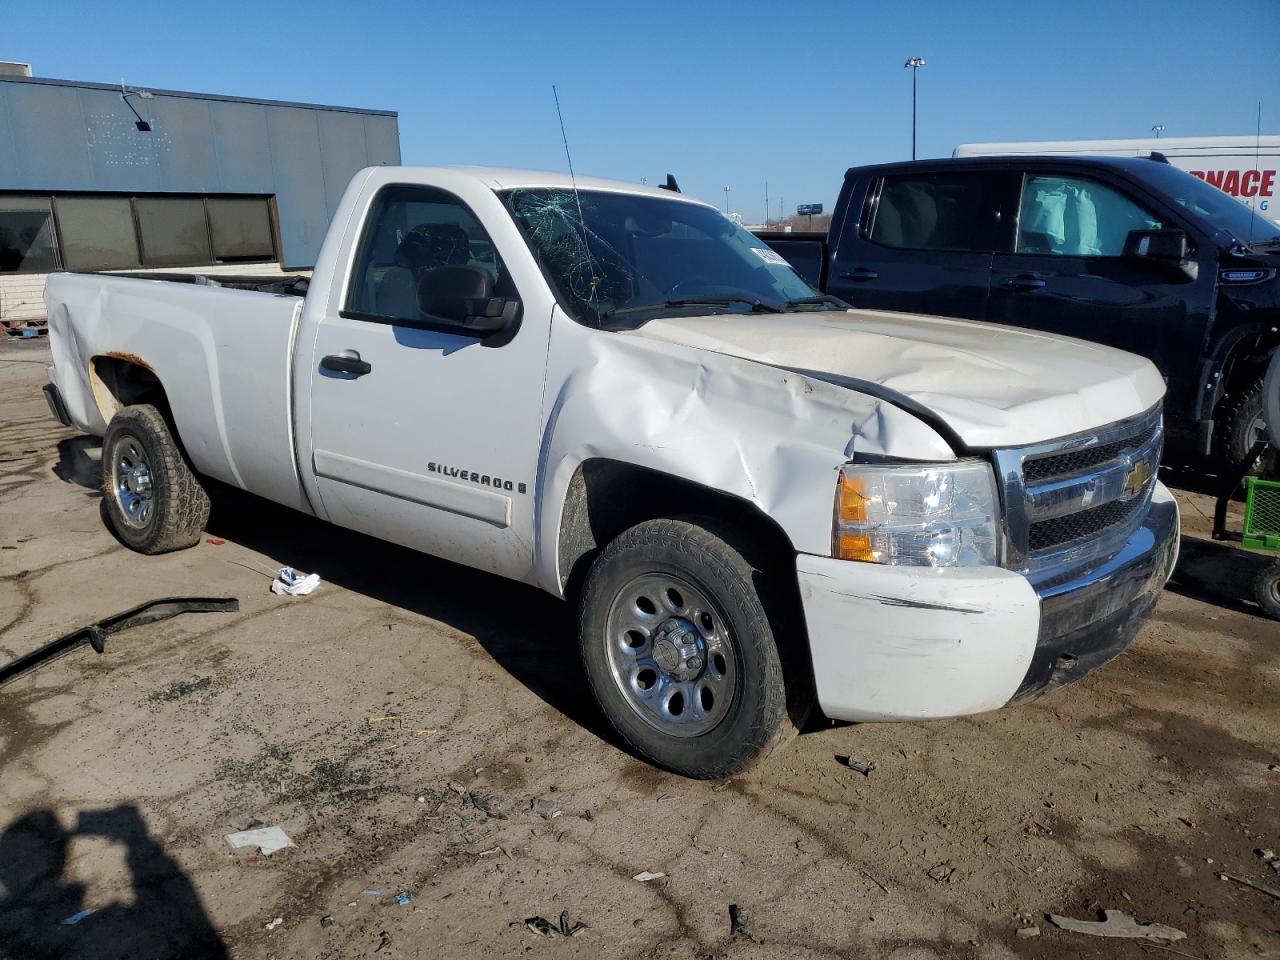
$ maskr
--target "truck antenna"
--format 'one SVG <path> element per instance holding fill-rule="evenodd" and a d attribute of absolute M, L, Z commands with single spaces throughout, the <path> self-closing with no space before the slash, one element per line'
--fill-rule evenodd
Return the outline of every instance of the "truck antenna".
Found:
<path fill-rule="evenodd" d="M 579 218 L 579 225 L 584 247 L 587 257 L 588 265 L 594 267 L 594 261 L 590 254 L 587 236 L 588 232 L 586 226 L 569 147 L 556 85 L 552 86 L 562 139 L 566 154 L 573 192 Z M 595 275 L 595 269 L 591 269 L 591 295 L 588 301 L 594 304 L 599 279 Z"/>
<path fill-rule="evenodd" d="M 1261 114 L 1262 104 L 1260 99 L 1257 104 L 1255 146 L 1255 174 L 1258 170 L 1260 163 Z M 1254 197 L 1250 207 L 1251 213 L 1248 243 L 1252 245 L 1254 233 L 1254 226 L 1257 214 L 1258 198 Z"/>

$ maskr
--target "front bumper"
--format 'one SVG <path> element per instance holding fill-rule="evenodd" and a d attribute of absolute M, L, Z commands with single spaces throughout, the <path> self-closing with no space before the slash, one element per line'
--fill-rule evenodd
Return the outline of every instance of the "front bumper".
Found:
<path fill-rule="evenodd" d="M 830 718 L 857 721 L 918 720 L 978 713 L 1025 700 L 1084 676 L 1123 651 L 1149 616 L 1177 558 L 1178 514 L 1176 503 L 1163 485 L 1157 484 L 1147 518 L 1114 556 L 1086 574 L 1036 587 L 1023 575 L 999 568 L 928 569 L 865 564 L 801 554 L 796 563 L 820 706 Z"/>

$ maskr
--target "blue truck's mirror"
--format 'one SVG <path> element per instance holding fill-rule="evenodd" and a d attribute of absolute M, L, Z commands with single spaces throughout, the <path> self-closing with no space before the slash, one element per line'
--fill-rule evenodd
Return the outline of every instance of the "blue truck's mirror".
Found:
<path fill-rule="evenodd" d="M 1189 280 L 1194 280 L 1198 274 L 1198 266 L 1191 256 L 1189 238 L 1182 229 L 1143 229 L 1129 231 L 1124 246 L 1124 256 L 1129 259 L 1172 270 Z"/>

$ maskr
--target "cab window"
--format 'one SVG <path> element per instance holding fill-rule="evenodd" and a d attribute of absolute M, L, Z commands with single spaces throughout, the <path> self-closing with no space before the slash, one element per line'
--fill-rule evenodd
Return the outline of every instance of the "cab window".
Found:
<path fill-rule="evenodd" d="M 496 293 L 512 285 L 490 238 L 471 211 L 458 198 L 442 190 L 425 187 L 395 186 L 384 189 L 376 198 L 363 233 L 343 311 L 360 319 L 420 321 L 425 317 L 418 307 L 420 287 L 431 282 L 432 271 L 440 267 L 467 266 L 482 268 L 492 276 Z"/>
<path fill-rule="evenodd" d="M 1008 248 L 1007 234 L 1002 238 L 998 191 L 999 177 L 990 173 L 964 172 L 884 177 L 871 193 L 873 206 L 867 237 L 872 242 L 898 249 L 990 252 Z"/>
<path fill-rule="evenodd" d="M 1122 255 L 1127 235 L 1131 230 L 1162 229 L 1162 221 L 1119 192 L 1094 180 L 1079 177 L 1052 175 L 1026 175 L 1023 183 L 1017 229 L 1016 253 L 1038 254 L 1117 257 Z"/>

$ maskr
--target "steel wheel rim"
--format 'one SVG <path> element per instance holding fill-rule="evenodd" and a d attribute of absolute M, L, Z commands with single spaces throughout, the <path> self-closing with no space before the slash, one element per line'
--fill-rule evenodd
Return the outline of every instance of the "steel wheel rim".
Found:
<path fill-rule="evenodd" d="M 735 699 L 739 666 L 737 652 L 728 624 L 718 605 L 704 592 L 681 577 L 665 573 L 649 573 L 632 578 L 615 595 L 606 617 L 605 643 L 611 675 L 620 694 L 634 712 L 649 725 L 667 735 L 689 738 L 706 734 L 725 719 Z"/>
<path fill-rule="evenodd" d="M 131 527 L 142 528 L 149 523 L 154 512 L 154 476 L 147 456 L 140 442 L 132 437 L 125 437 L 117 448 L 112 463 L 112 489 L 124 523 Z"/>

